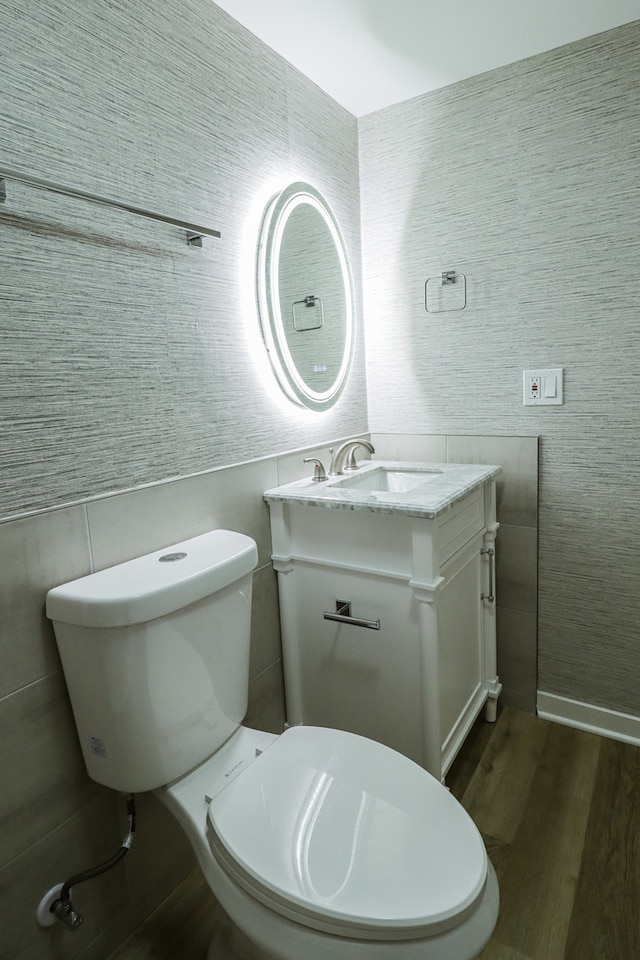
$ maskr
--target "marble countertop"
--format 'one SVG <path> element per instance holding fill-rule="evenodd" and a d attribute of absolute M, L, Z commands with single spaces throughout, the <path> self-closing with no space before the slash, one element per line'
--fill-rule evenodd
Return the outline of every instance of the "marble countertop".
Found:
<path fill-rule="evenodd" d="M 357 472 L 315 483 L 310 477 L 267 490 L 263 498 L 269 503 L 285 502 L 327 508 L 434 518 L 440 515 L 474 490 L 495 478 L 501 471 L 501 466 L 489 465 L 374 460 L 362 462 Z M 380 467 L 395 471 L 425 471 L 425 482 L 409 491 L 396 493 L 382 490 L 369 491 L 350 487 L 348 482 L 374 472 Z"/>

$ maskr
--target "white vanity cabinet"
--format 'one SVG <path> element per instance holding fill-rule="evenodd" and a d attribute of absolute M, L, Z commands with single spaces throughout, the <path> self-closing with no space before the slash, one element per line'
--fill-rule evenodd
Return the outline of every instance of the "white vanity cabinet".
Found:
<path fill-rule="evenodd" d="M 270 508 L 274 566 L 278 575 L 288 723 L 338 727 L 381 741 L 412 758 L 441 780 L 482 708 L 492 721 L 500 688 L 496 667 L 494 548 L 497 525 L 495 515 L 495 481 L 493 475 L 444 508 L 422 510 L 417 497 L 404 497 L 395 509 L 367 497 L 348 503 L 286 496 L 284 487 L 265 493 Z"/>

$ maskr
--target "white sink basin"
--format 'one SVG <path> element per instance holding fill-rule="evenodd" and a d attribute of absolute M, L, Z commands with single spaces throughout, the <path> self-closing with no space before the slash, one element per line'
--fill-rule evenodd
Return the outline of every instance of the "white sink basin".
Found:
<path fill-rule="evenodd" d="M 380 491 L 396 493 L 406 493 L 441 475 L 442 471 L 438 470 L 413 470 L 395 469 L 384 467 L 380 467 L 362 474 L 344 478 L 334 481 L 334 485 L 342 488 L 355 489 L 373 492 Z"/>

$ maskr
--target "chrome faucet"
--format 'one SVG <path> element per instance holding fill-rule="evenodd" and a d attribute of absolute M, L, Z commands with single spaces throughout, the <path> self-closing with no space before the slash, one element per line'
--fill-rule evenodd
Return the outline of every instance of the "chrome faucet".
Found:
<path fill-rule="evenodd" d="M 346 441 L 342 443 L 333 455 L 328 472 L 329 476 L 341 476 L 345 470 L 353 470 L 357 469 L 357 464 L 355 458 L 355 449 L 359 446 L 364 447 L 371 454 L 375 453 L 375 449 L 371 443 L 364 439 L 359 438 Z"/>

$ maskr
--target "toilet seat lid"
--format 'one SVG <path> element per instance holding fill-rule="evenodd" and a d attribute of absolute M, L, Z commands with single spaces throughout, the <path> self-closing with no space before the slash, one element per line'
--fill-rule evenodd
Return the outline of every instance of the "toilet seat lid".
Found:
<path fill-rule="evenodd" d="M 270 908 L 305 925 L 352 938 L 407 939 L 432 936 L 459 924 L 474 908 L 484 889 L 487 873 L 486 849 L 476 826 L 459 803 L 435 778 L 404 756 L 376 742 L 343 731 L 314 727 L 295 727 L 286 731 L 277 741 L 210 802 L 209 810 L 209 838 L 218 860 L 242 887 Z"/>

